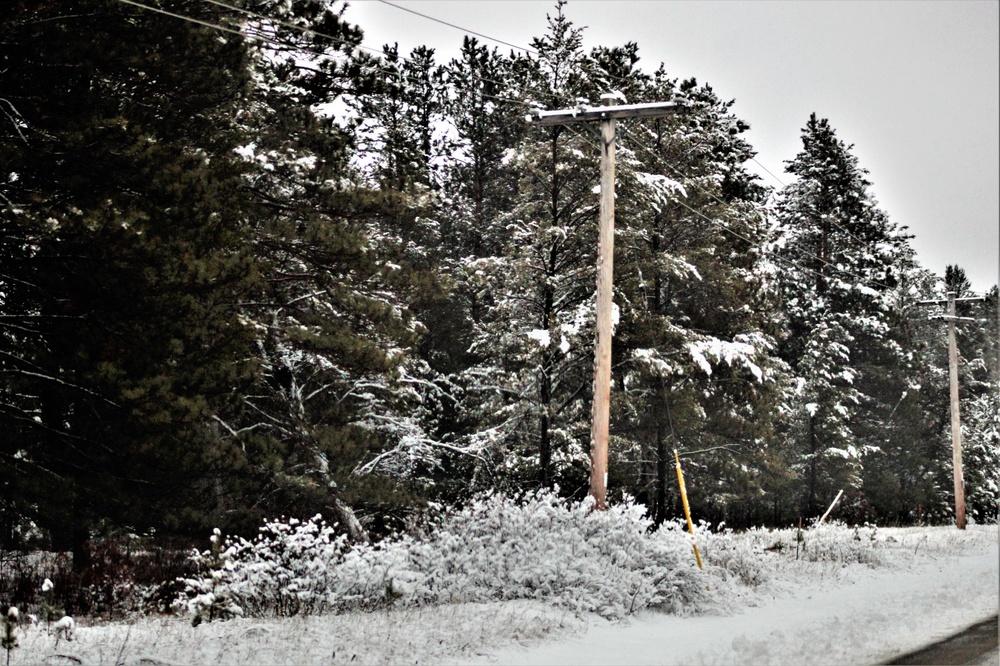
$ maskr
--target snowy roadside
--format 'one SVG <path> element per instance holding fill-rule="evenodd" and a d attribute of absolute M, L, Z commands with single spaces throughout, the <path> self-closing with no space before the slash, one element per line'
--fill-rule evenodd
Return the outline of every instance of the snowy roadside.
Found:
<path fill-rule="evenodd" d="M 993 539 L 972 545 L 967 553 L 932 553 L 914 557 L 906 568 L 872 569 L 860 566 L 844 567 L 840 576 L 813 578 L 798 575 L 796 582 L 788 581 L 769 599 L 759 599 L 759 605 L 733 615 L 681 617 L 645 612 L 621 624 L 601 623 L 582 635 L 525 648 L 513 647 L 497 651 L 478 663 L 523 664 L 756 664 L 875 664 L 938 640 L 998 612 L 1000 605 L 1000 553 L 992 527 Z M 938 527 L 936 538 L 948 540 L 949 534 Z"/>
<path fill-rule="evenodd" d="M 584 631 L 585 621 L 568 611 L 539 602 L 515 601 L 483 604 L 455 604 L 364 613 L 354 613 L 264 620 L 239 618 L 192 627 L 189 620 L 174 617 L 144 618 L 131 623 L 109 623 L 78 627 L 73 641 L 56 640 L 41 627 L 19 632 L 19 647 L 12 651 L 10 665 L 77 664 L 84 666 L 197 666 L 213 664 L 231 665 L 388 664 L 436 664 L 452 658 L 464 662 L 485 654 L 485 648 L 507 646 L 513 641 L 531 642 L 569 630 L 578 633 Z"/>
<path fill-rule="evenodd" d="M 19 647 L 11 653 L 11 663 L 146 664 L 525 664 L 792 664 L 877 663 L 947 635 L 997 611 L 1000 564 L 996 527 L 974 527 L 962 534 L 952 528 L 878 529 L 880 566 L 795 559 L 794 546 L 781 552 L 762 551 L 760 544 L 795 535 L 793 531 L 723 536 L 703 544 L 715 562 L 732 553 L 728 566 L 745 572 L 756 564 L 766 582 L 748 588 L 739 577 L 718 567 L 704 578 L 713 587 L 714 605 L 686 617 L 645 611 L 618 622 L 536 601 L 448 604 L 281 619 L 236 619 L 193 626 L 186 618 L 144 618 L 131 623 L 80 624 L 72 641 L 56 640 L 41 627 L 19 629 Z M 857 541 L 849 537 L 825 546 L 849 549 Z M 820 537 L 807 536 L 807 547 L 818 548 Z"/>

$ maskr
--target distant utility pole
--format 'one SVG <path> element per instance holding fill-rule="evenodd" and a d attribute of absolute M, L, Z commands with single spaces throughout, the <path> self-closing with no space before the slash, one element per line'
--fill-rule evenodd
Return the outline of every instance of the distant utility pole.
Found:
<path fill-rule="evenodd" d="M 590 493 L 595 499 L 596 509 L 603 510 L 606 506 L 606 500 L 611 362 L 612 315 L 613 303 L 613 258 L 614 228 L 616 119 L 653 118 L 671 115 L 686 106 L 679 98 L 670 102 L 624 105 L 616 105 L 619 95 L 607 93 L 601 96 L 603 106 L 591 107 L 582 102 L 577 108 L 552 111 L 535 110 L 527 116 L 527 121 L 540 126 L 550 126 L 599 121 L 602 146 L 600 169 L 600 211 L 597 277 L 596 336 L 593 409 L 591 439 L 591 462 Z"/>
<path fill-rule="evenodd" d="M 931 300 L 919 301 L 918 305 L 947 305 L 947 315 L 932 315 L 930 319 L 948 321 L 949 366 L 953 463 L 953 471 L 955 502 L 955 515 L 957 529 L 966 529 L 966 523 L 961 440 L 961 427 L 959 407 L 958 376 L 958 360 L 955 329 L 955 323 L 978 323 L 977 319 L 956 316 L 956 302 L 985 301 L 984 297 L 972 297 L 956 298 L 956 292 L 949 291 L 945 300 Z"/>

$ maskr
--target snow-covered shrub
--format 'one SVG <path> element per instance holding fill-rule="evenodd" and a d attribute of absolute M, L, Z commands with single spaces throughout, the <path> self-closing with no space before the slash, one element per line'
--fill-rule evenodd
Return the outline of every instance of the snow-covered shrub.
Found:
<path fill-rule="evenodd" d="M 849 527 L 837 521 L 829 524 L 817 525 L 804 532 L 804 539 L 801 557 L 811 562 L 833 562 L 843 564 L 851 564 L 855 563 L 876 566 L 884 565 L 885 557 L 884 551 L 880 546 L 877 527 L 866 523 L 863 527 Z"/>
<path fill-rule="evenodd" d="M 203 621 L 224 620 L 243 615 L 243 610 L 233 599 L 229 591 L 231 583 L 227 574 L 229 559 L 234 547 L 224 548 L 220 530 L 216 527 L 210 539 L 211 547 L 208 551 L 200 552 L 196 550 L 191 554 L 191 560 L 205 575 L 199 578 L 185 578 L 180 580 L 184 585 L 184 595 L 174 603 L 175 609 L 185 608 L 193 617 L 191 622 L 195 627 Z"/>
<path fill-rule="evenodd" d="M 518 500 L 493 494 L 459 511 L 446 515 L 430 534 L 410 551 L 420 573 L 426 576 L 421 582 L 438 601 L 450 602 L 524 598 L 548 599 L 575 610 L 594 611 L 609 617 L 619 617 L 646 607 L 664 608 L 678 613 L 703 595 L 704 588 L 691 555 L 689 538 L 672 531 L 649 532 L 652 522 L 645 517 L 645 508 L 628 501 L 601 512 L 591 511 L 592 499 L 572 503 L 549 493 L 535 493 Z"/>
<path fill-rule="evenodd" d="M 706 541 L 709 561 L 739 576 L 746 585 L 755 586 L 767 581 L 771 576 L 774 561 L 826 562 L 840 564 L 862 564 L 870 566 L 884 565 L 886 556 L 884 544 L 876 526 L 867 524 L 860 527 L 849 527 L 837 521 L 798 530 L 793 528 L 781 529 L 755 528 L 738 533 L 708 534 L 700 538 Z"/>
<path fill-rule="evenodd" d="M 52 626 L 51 631 L 56 637 L 56 645 L 60 639 L 72 641 L 75 635 L 76 626 L 75 621 L 71 616 L 64 616 Z"/>
<path fill-rule="evenodd" d="M 712 533 L 703 523 L 696 531 L 696 538 L 704 561 L 712 573 L 726 580 L 733 578 L 741 584 L 750 587 L 757 587 L 770 580 L 771 574 L 764 555 L 773 546 L 764 546 L 769 540 L 773 542 L 773 532 L 762 528 L 754 528 L 736 535 L 727 529 Z M 687 528 L 678 521 L 670 524 L 671 529 L 680 530 Z M 785 548 L 781 544 L 778 549 Z"/>
<path fill-rule="evenodd" d="M 845 565 L 859 564 L 871 567 L 887 566 L 888 550 L 899 545 L 893 537 L 884 538 L 875 525 L 849 527 L 837 521 L 800 530 L 793 528 L 780 529 L 754 528 L 737 532 L 726 531 L 710 532 L 704 525 L 697 531 L 697 540 L 709 573 L 750 588 L 758 588 L 785 576 L 789 567 L 795 567 L 801 572 L 815 571 L 817 565 Z"/>
<path fill-rule="evenodd" d="M 254 541 L 239 539 L 226 543 L 214 562 L 212 552 L 195 553 L 193 558 L 207 570 L 204 577 L 185 580 L 186 593 L 177 606 L 199 613 L 198 598 L 226 599 L 250 615 L 295 615 L 387 604 L 412 605 L 538 598 L 576 611 L 594 611 L 606 617 L 620 617 L 650 606 L 681 613 L 706 595 L 705 584 L 691 557 L 689 537 L 674 530 L 653 531 L 642 507 L 628 501 L 602 512 L 591 511 L 591 500 L 570 502 L 545 491 L 515 499 L 498 495 L 484 496 L 458 511 L 445 512 L 418 535 L 406 535 L 374 545 L 349 545 L 320 519 L 267 523 Z"/>

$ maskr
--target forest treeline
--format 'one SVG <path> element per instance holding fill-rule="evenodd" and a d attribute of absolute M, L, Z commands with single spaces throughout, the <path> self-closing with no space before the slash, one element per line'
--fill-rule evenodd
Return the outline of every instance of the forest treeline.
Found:
<path fill-rule="evenodd" d="M 694 516 L 733 527 L 788 524 L 818 516 L 842 488 L 841 519 L 896 524 L 952 520 L 946 327 L 915 302 L 971 290 L 961 266 L 936 276 L 919 265 L 904 227 L 877 207 L 865 169 L 821 114 L 803 119 L 801 151 L 786 163 L 785 187 L 768 187 L 747 168 L 756 153 L 745 136 L 749 126 L 711 86 L 641 65 L 636 43 L 587 50 L 563 3 L 556 4 L 528 51 L 500 50 L 467 36 L 456 59 L 441 62 L 431 48 L 366 50 L 344 4 L 331 0 L 142 0 L 13 0 L 0 14 L 0 497 L 3 545 L 77 549 L 92 535 L 126 532 L 201 539 L 211 528 L 250 534 L 265 518 L 322 514 L 360 540 L 385 534 L 427 503 L 460 503 L 483 491 L 515 492 L 548 486 L 577 499 L 588 492 L 599 140 L 583 127 L 534 127 L 524 118 L 531 107 L 567 108 L 617 90 L 631 103 L 684 99 L 687 111 L 669 118 L 623 121 L 619 139 L 609 497 L 635 496 L 657 523 L 680 515 L 672 450 L 682 454 Z M 971 518 L 996 520 L 1000 469 L 996 286 L 984 304 L 963 304 L 963 314 L 985 323 L 959 326 L 966 491 Z"/>

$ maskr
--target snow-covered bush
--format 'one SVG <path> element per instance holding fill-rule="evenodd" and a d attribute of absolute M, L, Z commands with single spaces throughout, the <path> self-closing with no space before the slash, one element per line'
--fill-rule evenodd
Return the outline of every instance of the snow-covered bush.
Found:
<path fill-rule="evenodd" d="M 861 527 L 850 527 L 838 522 L 816 525 L 800 531 L 793 528 L 779 529 L 755 528 L 737 533 L 729 532 L 711 533 L 706 530 L 699 534 L 699 542 L 705 552 L 706 561 L 720 570 L 724 577 L 735 576 L 741 583 L 750 587 L 758 587 L 772 579 L 780 567 L 787 566 L 790 561 L 809 563 L 860 564 L 870 566 L 881 566 L 885 564 L 886 552 L 885 544 L 876 526 L 866 524 Z"/>
<path fill-rule="evenodd" d="M 675 531 L 651 531 L 644 507 L 626 501 L 601 512 L 591 511 L 592 500 L 569 502 L 549 493 L 535 493 L 518 500 L 495 495 L 474 503 L 460 511 L 445 515 L 440 524 L 409 552 L 426 576 L 423 583 L 438 601 L 448 602 L 524 598 L 548 599 L 575 610 L 594 611 L 609 617 L 619 617 L 649 606 L 680 612 L 703 595 L 704 586 L 692 559 L 689 538 Z"/>
<path fill-rule="evenodd" d="M 225 599 L 249 615 L 295 615 L 387 604 L 413 605 L 523 599 L 541 599 L 572 610 L 596 612 L 606 617 L 618 617 L 650 607 L 682 613 L 708 593 L 691 555 L 689 538 L 676 530 L 651 530 L 643 508 L 628 501 L 602 512 L 591 511 L 591 500 L 571 502 L 544 491 L 515 499 L 498 495 L 485 496 L 456 511 L 445 512 L 419 534 L 403 536 L 374 545 L 349 545 L 318 517 L 308 521 L 268 522 L 254 541 L 231 540 L 217 553 L 195 553 L 192 558 L 206 571 L 203 577 L 185 580 L 186 592 L 177 605 L 195 614 L 207 600 Z"/>
<path fill-rule="evenodd" d="M 703 523 L 696 531 L 696 538 L 705 563 L 712 573 L 726 580 L 733 578 L 739 583 L 748 587 L 759 587 L 772 577 L 763 554 L 768 547 L 761 545 L 769 539 L 763 533 L 771 534 L 770 530 L 755 528 L 737 535 L 727 529 L 712 533 Z M 686 529 L 678 522 L 671 524 L 672 529 Z"/>
<path fill-rule="evenodd" d="M 70 616 L 64 616 L 52 626 L 51 632 L 56 636 L 56 644 L 61 639 L 68 641 L 72 641 L 75 635 L 76 627 L 75 620 Z"/>
<path fill-rule="evenodd" d="M 808 540 L 803 548 L 803 556 L 810 561 L 826 561 L 844 564 L 858 563 L 874 567 L 884 565 L 886 557 L 878 533 L 878 527 L 867 523 L 862 526 L 849 527 L 839 522 L 819 525 L 806 532 Z"/>
<path fill-rule="evenodd" d="M 180 580 L 184 585 L 184 596 L 173 603 L 175 609 L 183 608 L 193 616 L 192 623 L 195 627 L 204 620 L 229 619 L 243 615 L 243 610 L 232 598 L 228 592 L 231 582 L 227 573 L 229 559 L 235 550 L 234 546 L 224 547 L 220 529 L 216 528 L 210 538 L 211 547 L 208 551 L 200 552 L 195 549 L 190 558 L 200 572 L 206 574 L 199 578 L 185 578 Z M 260 532 L 265 533 L 267 525 Z"/>

